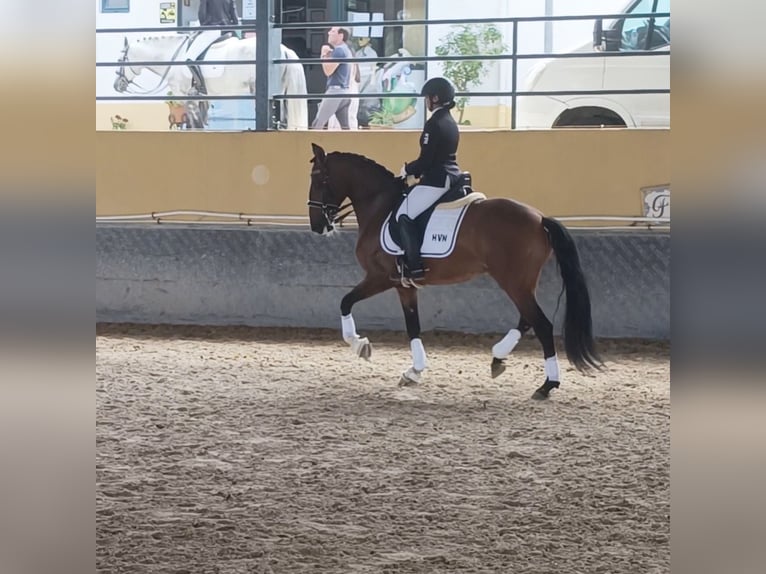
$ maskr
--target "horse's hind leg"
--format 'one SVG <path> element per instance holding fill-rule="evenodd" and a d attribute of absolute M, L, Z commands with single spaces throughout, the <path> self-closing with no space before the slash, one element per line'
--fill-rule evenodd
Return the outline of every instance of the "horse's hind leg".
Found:
<path fill-rule="evenodd" d="M 560 382 L 559 366 L 555 348 L 552 324 L 540 307 L 535 297 L 531 295 L 522 305 L 519 310 L 533 326 L 535 333 L 540 341 L 543 348 L 544 362 L 544 367 L 546 378 L 544 382 L 535 392 L 532 398 L 539 400 L 547 399 L 551 390 L 559 387 Z"/>
<path fill-rule="evenodd" d="M 359 357 L 369 360 L 372 350 L 371 345 L 366 337 L 362 338 L 358 335 L 351 311 L 354 304 L 391 288 L 392 284 L 387 275 L 381 276 L 372 276 L 368 275 L 348 293 L 343 297 L 340 307 L 343 339 L 350 345 L 353 352 Z"/>
<path fill-rule="evenodd" d="M 560 383 L 559 367 L 555 347 L 552 324 L 540 307 L 537 301 L 533 290 L 522 292 L 510 288 L 502 282 L 498 281 L 517 307 L 521 317 L 518 325 L 515 329 L 511 329 L 507 335 L 493 347 L 492 373 L 494 378 L 505 370 L 504 360 L 519 341 L 523 333 L 533 328 L 543 348 L 546 381 L 533 394 L 534 399 L 547 399 L 551 390 L 559 387 Z"/>
<path fill-rule="evenodd" d="M 404 386 L 409 385 L 421 383 L 421 374 L 427 367 L 427 359 L 424 347 L 420 338 L 420 327 L 417 297 L 417 290 L 413 288 L 396 287 L 397 289 L 404 314 L 407 332 L 410 339 L 410 346 L 413 362 L 412 366 L 400 376 L 400 385 Z"/>

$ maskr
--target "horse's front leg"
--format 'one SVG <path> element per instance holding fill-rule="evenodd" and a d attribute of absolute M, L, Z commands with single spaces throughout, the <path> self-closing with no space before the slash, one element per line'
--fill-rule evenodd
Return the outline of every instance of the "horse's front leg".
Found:
<path fill-rule="evenodd" d="M 367 275 L 362 281 L 343 297 L 340 307 L 343 339 L 349 344 L 353 352 L 359 357 L 369 360 L 372 350 L 369 340 L 358 335 L 351 311 L 354 304 L 391 288 L 393 284 L 388 276 L 379 275 L 375 276 Z"/>
<path fill-rule="evenodd" d="M 417 297 L 417 289 L 411 288 L 398 287 L 397 289 L 400 299 L 405 318 L 407 332 L 410 339 L 410 346 L 413 363 L 411 367 L 401 375 L 400 381 L 400 385 L 404 386 L 421 383 L 422 378 L 421 374 L 427 367 L 427 359 L 424 347 L 420 338 L 420 327 Z"/>

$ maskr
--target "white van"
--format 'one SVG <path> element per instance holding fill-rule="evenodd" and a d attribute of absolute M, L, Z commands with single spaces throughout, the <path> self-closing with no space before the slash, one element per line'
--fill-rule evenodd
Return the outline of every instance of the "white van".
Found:
<path fill-rule="evenodd" d="M 670 126 L 670 94 L 602 94 L 570 96 L 520 96 L 517 100 L 517 116 L 516 127 L 520 129 L 538 129 L 572 127 L 612 127 L 653 128 Z M 528 75 L 523 90 L 528 91 L 670 89 L 670 57 L 666 54 L 660 55 L 549 59 L 539 62 Z M 573 52 L 628 52 L 640 50 L 670 51 L 670 16 L 643 18 L 623 18 L 604 24 L 600 19 L 595 22 L 593 40 Z M 670 13 L 670 0 L 631 0 L 622 13 L 627 14 Z"/>

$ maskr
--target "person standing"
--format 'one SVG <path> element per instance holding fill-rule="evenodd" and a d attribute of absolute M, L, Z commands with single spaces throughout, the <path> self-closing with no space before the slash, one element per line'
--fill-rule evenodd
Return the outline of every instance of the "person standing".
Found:
<path fill-rule="evenodd" d="M 237 10 L 234 0 L 201 0 L 198 12 L 199 25 L 203 27 L 238 25 L 239 21 Z M 222 36 L 237 35 L 235 31 L 223 29 L 219 30 L 206 30 L 196 33 L 186 54 L 186 59 L 194 61 L 214 42 Z"/>
<path fill-rule="evenodd" d="M 351 97 L 348 110 L 348 117 L 349 129 L 354 130 L 359 129 L 358 115 L 360 104 L 360 98 Z M 360 94 L 360 67 L 356 62 L 351 65 L 351 74 L 348 91 L 350 95 Z M 340 124 L 335 116 L 330 116 L 327 127 L 331 130 L 336 130 L 341 128 Z M 346 44 L 353 53 L 353 49 L 350 43 Z"/>
<path fill-rule="evenodd" d="M 312 129 L 324 129 L 332 116 L 336 117 L 342 129 L 346 130 L 350 129 L 348 115 L 350 103 L 350 98 L 324 98 L 321 103 L 315 119 L 311 126 Z M 325 93 L 335 95 L 348 94 L 351 82 L 352 62 L 328 62 L 321 65 L 327 80 Z M 346 28 L 334 27 L 328 31 L 328 44 L 332 46 L 332 50 L 323 50 L 322 59 L 353 58 L 352 54 L 346 43 L 349 37 L 349 32 Z"/>
<path fill-rule="evenodd" d="M 235 0 L 201 0 L 199 6 L 198 15 L 199 21 L 201 26 L 217 26 L 238 25 L 239 21 Z M 221 35 L 228 33 L 237 34 L 235 31 L 230 31 L 222 30 Z"/>
<path fill-rule="evenodd" d="M 376 73 L 378 66 L 377 62 L 373 61 L 363 61 L 377 58 L 378 54 L 371 44 L 369 37 L 363 37 L 357 39 L 358 48 L 355 54 L 355 58 L 363 60 L 357 64 L 359 71 L 359 93 L 382 91 L 375 84 Z M 369 128 L 370 117 L 374 109 L 378 108 L 380 104 L 380 99 L 374 99 L 366 98 L 359 101 L 357 116 L 358 125 L 364 128 Z"/>

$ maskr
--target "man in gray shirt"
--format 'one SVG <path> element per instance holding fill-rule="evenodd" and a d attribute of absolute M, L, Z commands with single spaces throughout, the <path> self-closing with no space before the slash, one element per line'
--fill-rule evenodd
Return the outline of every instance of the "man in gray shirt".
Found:
<path fill-rule="evenodd" d="M 351 99 L 345 98 L 330 98 L 322 100 L 311 128 L 316 129 L 324 129 L 332 115 L 336 116 L 342 129 L 349 130 L 348 112 Z M 348 62 L 330 62 L 322 64 L 323 71 L 327 78 L 326 94 L 348 94 L 351 77 L 352 63 Z M 333 47 L 332 51 L 326 50 L 321 54 L 322 59 L 341 58 L 353 58 L 352 54 L 346 43 L 349 37 L 349 32 L 346 28 L 334 27 L 328 31 L 328 43 Z"/>

